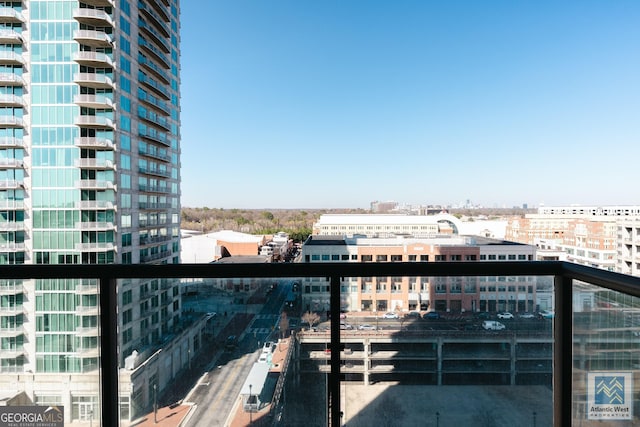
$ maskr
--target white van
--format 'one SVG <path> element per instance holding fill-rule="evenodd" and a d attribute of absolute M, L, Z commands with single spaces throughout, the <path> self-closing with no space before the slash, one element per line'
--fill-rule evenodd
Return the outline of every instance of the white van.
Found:
<path fill-rule="evenodd" d="M 503 330 L 506 328 L 504 324 L 500 322 L 492 320 L 484 320 L 482 324 L 483 329 L 488 330 Z"/>

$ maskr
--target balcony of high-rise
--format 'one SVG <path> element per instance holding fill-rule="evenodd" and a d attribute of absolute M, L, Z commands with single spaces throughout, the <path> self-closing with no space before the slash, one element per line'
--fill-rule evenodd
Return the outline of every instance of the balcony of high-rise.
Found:
<path fill-rule="evenodd" d="M 391 410 L 395 417 L 390 425 L 435 425 L 507 422 L 514 425 L 613 425 L 637 422 L 635 374 L 640 367 L 640 345 L 636 339 L 640 329 L 640 279 L 624 275 L 562 262 L 415 262 L 185 265 L 23 266 L 0 270 L 0 336 L 3 341 L 0 372 L 6 375 L 26 373 L 35 359 L 51 372 L 84 375 L 85 387 L 93 387 L 96 397 L 90 404 L 93 425 L 129 425 L 156 418 L 162 424 L 175 415 L 175 423 L 181 422 L 185 408 L 180 405 L 178 390 L 204 389 L 199 379 L 216 359 L 252 361 L 262 351 L 256 340 L 269 336 L 259 329 L 243 334 L 237 348 L 232 351 L 214 337 L 223 313 L 212 314 L 206 306 L 191 305 L 181 315 L 197 328 L 185 347 L 175 347 L 155 332 L 153 341 L 130 333 L 129 325 L 134 315 L 151 330 L 193 334 L 175 314 L 162 308 L 174 305 L 171 292 L 177 285 L 176 278 L 205 280 L 211 286 L 231 280 L 248 280 L 263 284 L 255 288 L 261 294 L 275 279 L 284 296 L 293 291 L 292 304 L 284 310 L 293 322 L 305 309 L 306 282 L 330 291 L 330 301 L 320 327 L 301 324 L 290 327 L 279 319 L 272 338 L 283 366 L 271 367 L 264 383 L 251 384 L 259 399 L 251 409 L 243 408 L 247 395 L 240 393 L 243 405 L 225 412 L 226 404 L 217 409 L 227 418 L 252 416 L 255 425 L 353 425 L 373 422 Z M 469 283 L 470 279 L 488 277 L 513 277 L 529 283 L 551 282 L 554 299 L 552 318 L 530 318 L 515 310 L 516 318 L 498 319 L 506 329 L 485 330 L 479 313 L 444 311 L 439 318 L 423 319 L 398 310 L 399 316 L 379 315 L 372 321 L 357 313 L 345 297 L 354 278 L 383 279 L 402 288 L 406 278 L 441 278 L 443 283 Z M 33 321 L 22 308 L 34 292 L 38 306 L 73 303 L 64 310 L 82 320 L 69 325 L 77 342 L 54 348 L 39 330 L 63 331 L 53 316 Z M 197 405 L 190 408 L 187 425 L 200 425 L 220 419 Z M 66 297 L 51 298 L 43 285 L 58 282 L 76 296 L 76 302 Z M 65 421 L 74 426 L 83 417 L 72 406 L 64 409 Z M 143 256 L 147 261 L 167 256 L 162 250 Z M 4 390 L 20 392 L 14 383 L 3 383 Z M 21 382 L 28 386 L 35 376 L 23 374 Z M 130 290 L 135 283 L 145 283 L 134 296 Z M 32 348 L 27 338 L 34 336 L 39 344 Z M 234 321 L 246 316 L 241 309 Z"/>

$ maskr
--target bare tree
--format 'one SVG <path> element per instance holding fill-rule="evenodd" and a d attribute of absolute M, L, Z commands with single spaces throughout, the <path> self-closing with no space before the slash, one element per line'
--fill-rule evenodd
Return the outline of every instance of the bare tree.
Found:
<path fill-rule="evenodd" d="M 280 334 L 280 338 L 284 338 L 287 336 L 287 332 L 289 327 L 289 320 L 287 316 L 286 312 L 282 312 L 279 324 Z"/>
<path fill-rule="evenodd" d="M 320 318 L 318 314 L 314 312 L 309 311 L 302 315 L 301 321 L 305 323 L 308 323 L 310 328 L 312 328 L 315 323 L 319 322 Z"/>

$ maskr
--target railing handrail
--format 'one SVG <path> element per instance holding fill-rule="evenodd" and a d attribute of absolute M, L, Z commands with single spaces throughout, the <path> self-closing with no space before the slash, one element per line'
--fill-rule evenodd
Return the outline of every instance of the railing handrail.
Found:
<path fill-rule="evenodd" d="M 640 277 L 636 277 L 586 266 L 560 261 L 463 261 L 459 262 L 388 262 L 384 263 L 370 262 L 263 263 L 237 264 L 216 263 L 204 264 L 178 264 L 156 265 L 139 264 L 45 265 L 0 265 L 0 278 L 19 279 L 84 278 L 223 278 L 227 277 L 248 278 L 305 277 L 332 277 L 424 276 L 562 276 L 566 278 L 584 281 L 613 290 L 640 297 Z"/>

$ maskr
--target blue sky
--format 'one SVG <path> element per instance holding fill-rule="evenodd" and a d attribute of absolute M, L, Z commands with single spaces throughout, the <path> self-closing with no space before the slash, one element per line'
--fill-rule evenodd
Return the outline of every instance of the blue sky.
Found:
<path fill-rule="evenodd" d="M 182 6 L 182 203 L 183 207 L 238 208 L 366 208 L 375 200 L 415 204 L 456 204 L 468 200 L 486 206 L 585 204 L 640 204 L 637 187 L 640 175 L 640 1 L 539 1 L 211 0 L 205 1 L 183 0 Z"/>

